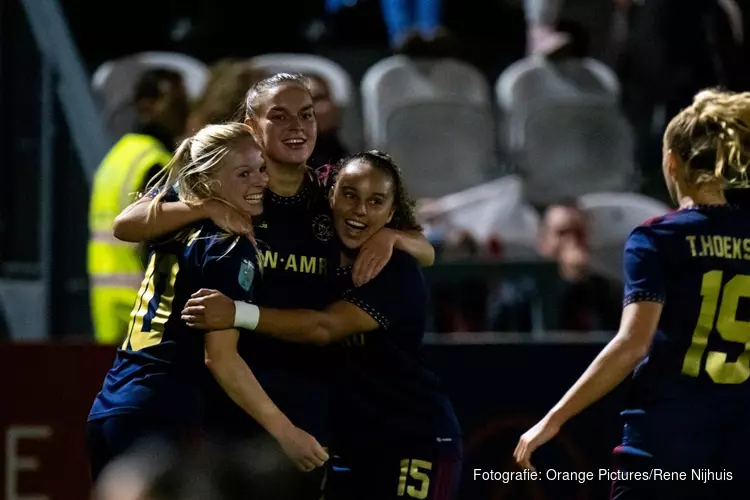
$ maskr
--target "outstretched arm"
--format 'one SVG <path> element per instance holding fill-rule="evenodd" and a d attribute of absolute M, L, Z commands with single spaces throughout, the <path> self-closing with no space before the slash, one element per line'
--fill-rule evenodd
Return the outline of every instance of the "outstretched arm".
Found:
<path fill-rule="evenodd" d="M 607 394 L 624 380 L 647 354 L 653 339 L 661 313 L 663 304 L 655 302 L 639 302 L 627 305 L 623 311 L 622 323 L 619 332 L 602 351 L 578 380 L 544 418 L 521 437 L 514 453 L 515 460 L 524 468 L 532 468 L 530 461 L 531 454 L 539 447 L 554 437 L 562 426 L 571 418 Z"/>
<path fill-rule="evenodd" d="M 587 407 L 600 399 L 620 383 L 646 355 L 652 343 L 662 313 L 665 294 L 663 263 L 650 227 L 646 225 L 635 229 L 626 242 L 624 254 L 625 304 L 618 333 L 602 351 L 579 379 L 545 417 L 521 437 L 514 454 L 517 462 L 524 467 L 531 468 L 530 457 L 534 450 L 554 437 L 564 423 Z"/>

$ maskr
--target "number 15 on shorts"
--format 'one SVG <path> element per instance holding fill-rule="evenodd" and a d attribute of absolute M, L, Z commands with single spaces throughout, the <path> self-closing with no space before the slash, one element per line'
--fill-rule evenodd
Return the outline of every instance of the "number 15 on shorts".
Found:
<path fill-rule="evenodd" d="M 398 497 L 405 497 L 421 500 L 426 499 L 429 493 L 430 479 L 428 474 L 432 469 L 432 463 L 427 461 L 415 459 L 403 459 L 400 463 L 400 473 L 397 494 Z"/>

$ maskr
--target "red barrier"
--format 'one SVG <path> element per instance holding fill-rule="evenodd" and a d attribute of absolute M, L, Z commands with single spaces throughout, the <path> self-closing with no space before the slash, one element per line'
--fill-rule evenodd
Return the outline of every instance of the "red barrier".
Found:
<path fill-rule="evenodd" d="M 112 364 L 114 348 L 89 345 L 21 345 L 0 344 L 0 429 L 4 443 L 4 451 L 0 456 L 0 480 L 4 500 L 80 500 L 88 498 L 90 484 L 85 444 L 85 421 L 94 397 L 99 390 L 106 372 Z"/>
<path fill-rule="evenodd" d="M 610 482 L 513 482 L 509 484 L 474 480 L 473 469 L 506 471 L 514 470 L 511 459 L 518 436 L 564 393 L 601 349 L 600 344 L 476 344 L 456 346 L 427 345 L 426 355 L 441 378 L 456 407 L 466 435 L 464 471 L 459 498 L 466 500 L 486 500 L 492 498 L 544 498 L 584 500 L 607 496 Z M 0 456 L 0 500 L 87 500 L 90 487 L 85 441 L 85 419 L 114 356 L 114 348 L 86 345 L 0 345 L 0 430 L 4 446 Z M 624 393 L 619 389 L 568 424 L 565 432 L 537 456 L 539 470 L 554 469 L 560 471 L 593 471 L 611 466 L 611 449 L 619 442 L 621 430 L 618 414 Z M 519 381 L 519 370 L 523 370 L 523 380 Z"/>

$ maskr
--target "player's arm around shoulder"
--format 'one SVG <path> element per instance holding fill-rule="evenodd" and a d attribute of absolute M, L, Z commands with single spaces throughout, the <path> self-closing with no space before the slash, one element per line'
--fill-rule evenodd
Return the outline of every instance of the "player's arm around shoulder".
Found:
<path fill-rule="evenodd" d="M 435 260 L 435 251 L 433 247 L 421 231 L 415 230 L 402 231 L 386 227 L 381 229 L 370 237 L 361 248 L 353 269 L 353 281 L 356 286 L 361 286 L 374 278 L 383 270 L 390 260 L 395 249 L 405 252 L 415 258 L 422 267 L 429 267 L 433 265 Z"/>
<path fill-rule="evenodd" d="M 162 193 L 152 191 L 124 209 L 116 218 L 113 225 L 114 236 L 122 241 L 133 242 L 142 242 L 159 238 L 184 228 L 189 225 L 204 219 L 210 219 L 221 228 L 229 232 L 241 234 L 249 234 L 252 228 L 250 221 L 245 217 L 224 203 L 214 199 L 205 200 L 194 203 L 188 203 L 180 200 L 178 194 L 173 188 L 169 188 L 166 192 Z"/>
<path fill-rule="evenodd" d="M 241 301 L 234 301 L 217 290 L 201 289 L 191 297 L 183 311 L 182 317 L 188 325 L 196 328 L 209 329 L 216 326 L 227 327 L 233 326 L 254 331 L 286 341 L 324 345 L 337 341 L 353 334 L 378 329 L 378 323 L 367 313 L 352 303 L 341 299 L 322 311 L 307 309 L 277 309 L 261 307 Z"/>
<path fill-rule="evenodd" d="M 335 302 L 322 311 L 308 310 L 287 310 L 259 308 L 256 331 L 286 340 L 324 345 L 342 340 L 351 335 L 374 331 L 381 328 L 388 329 L 392 322 L 402 313 L 403 309 L 411 307 L 415 296 L 419 298 L 423 283 L 419 267 L 414 258 L 404 252 L 397 251 L 381 273 L 363 286 L 350 288 L 341 299 Z"/>
<path fill-rule="evenodd" d="M 379 326 L 378 322 L 366 312 L 350 302 L 343 300 L 339 300 L 322 311 L 299 309 L 282 309 L 260 308 L 258 312 L 258 320 L 256 330 L 261 333 L 287 341 L 325 345 L 341 340 L 351 335 L 376 330 Z"/>

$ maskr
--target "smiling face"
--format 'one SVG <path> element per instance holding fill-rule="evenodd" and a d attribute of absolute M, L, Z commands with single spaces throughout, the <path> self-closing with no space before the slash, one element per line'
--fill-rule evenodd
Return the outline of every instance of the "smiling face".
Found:
<path fill-rule="evenodd" d="M 314 149 L 317 137 L 317 128 L 312 97 L 306 89 L 296 85 L 288 84 L 281 84 L 262 94 L 258 111 L 257 125 L 262 135 L 265 149 L 269 159 L 280 164 L 301 165 L 305 163 L 311 155 Z"/>
<path fill-rule="evenodd" d="M 236 143 L 221 161 L 221 166 L 211 175 L 214 193 L 247 215 L 252 216 L 259 215 L 263 210 L 262 204 L 264 191 L 268 184 L 265 162 L 261 151 L 252 139 L 246 138 Z"/>
<path fill-rule="evenodd" d="M 348 249 L 357 249 L 374 234 L 390 222 L 394 212 L 394 180 L 390 173 L 372 166 L 369 162 L 362 160 L 352 160 L 340 170 L 331 198 L 331 206 L 334 218 L 334 226 L 341 241 Z"/>

